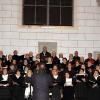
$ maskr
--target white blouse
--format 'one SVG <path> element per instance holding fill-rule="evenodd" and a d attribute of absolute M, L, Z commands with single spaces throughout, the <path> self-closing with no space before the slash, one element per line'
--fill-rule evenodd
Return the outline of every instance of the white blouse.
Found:
<path fill-rule="evenodd" d="M 8 79 L 8 74 L 6 75 L 2 75 L 3 80 L 1 81 L 7 81 Z"/>
<path fill-rule="evenodd" d="M 73 86 L 72 82 L 72 78 L 66 78 L 66 82 L 65 82 L 64 86 Z"/>

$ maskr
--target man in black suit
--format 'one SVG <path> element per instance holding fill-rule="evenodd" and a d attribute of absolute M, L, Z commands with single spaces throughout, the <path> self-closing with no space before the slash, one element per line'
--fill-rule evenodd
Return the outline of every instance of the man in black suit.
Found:
<path fill-rule="evenodd" d="M 51 55 L 47 50 L 47 47 L 45 46 L 44 45 L 42 52 L 40 54 L 40 61 L 44 63 L 46 63 L 47 56 L 48 57 L 52 56 Z"/>
<path fill-rule="evenodd" d="M 78 51 L 76 51 L 75 50 L 73 59 L 74 65 L 76 61 L 80 61 L 80 58 L 78 54 Z"/>
<path fill-rule="evenodd" d="M 52 80 L 49 74 L 46 73 L 45 68 L 45 64 L 42 64 L 42 62 L 39 66 L 39 68 L 34 71 L 33 75 L 29 74 L 28 73 L 28 77 L 26 77 L 26 81 L 29 82 L 30 82 L 34 89 L 33 91 L 32 100 L 49 100 L 49 86 L 52 86 Z"/>

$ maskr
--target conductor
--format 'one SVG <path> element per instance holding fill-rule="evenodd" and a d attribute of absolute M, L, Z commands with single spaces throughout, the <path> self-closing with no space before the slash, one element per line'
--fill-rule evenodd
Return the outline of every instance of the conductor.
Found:
<path fill-rule="evenodd" d="M 28 77 L 26 79 L 27 82 L 30 82 L 33 87 L 33 91 L 32 100 L 49 100 L 49 87 L 52 83 L 50 76 L 46 73 L 45 68 L 45 66 L 42 62 L 39 66 L 39 68 L 35 70 L 33 74 L 31 75 L 32 74 L 28 74 Z"/>

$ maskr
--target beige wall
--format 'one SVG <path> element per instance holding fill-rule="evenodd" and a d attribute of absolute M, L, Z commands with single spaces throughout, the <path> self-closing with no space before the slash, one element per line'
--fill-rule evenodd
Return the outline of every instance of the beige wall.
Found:
<path fill-rule="evenodd" d="M 97 6 L 97 4 L 96 0 L 73 0 L 75 1 L 74 20 L 74 27 L 52 27 L 32 26 L 34 27 L 22 26 L 21 23 L 22 21 L 21 16 L 22 10 L 21 12 L 22 5 L 21 0 L 0 0 L 0 49 L 4 51 L 4 53 L 8 53 L 6 54 L 13 53 L 11 52 L 15 49 L 19 50 L 20 55 L 21 54 L 29 51 L 33 51 L 35 55 L 37 52 L 38 54 L 38 42 L 57 42 L 57 49 L 58 53 L 62 52 L 66 56 L 68 56 L 69 53 L 73 53 L 76 49 L 77 51 L 78 49 L 80 56 L 86 56 L 88 52 L 100 51 L 100 7 Z"/>

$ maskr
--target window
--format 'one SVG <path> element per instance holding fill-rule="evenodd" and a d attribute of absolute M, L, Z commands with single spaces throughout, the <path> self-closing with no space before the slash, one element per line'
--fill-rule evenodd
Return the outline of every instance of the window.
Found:
<path fill-rule="evenodd" d="M 23 25 L 48 25 L 53 26 L 51 25 L 56 26 L 72 26 L 73 24 L 73 0 L 23 0 Z"/>

